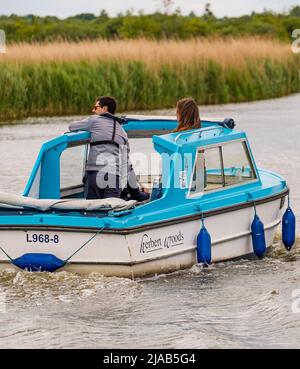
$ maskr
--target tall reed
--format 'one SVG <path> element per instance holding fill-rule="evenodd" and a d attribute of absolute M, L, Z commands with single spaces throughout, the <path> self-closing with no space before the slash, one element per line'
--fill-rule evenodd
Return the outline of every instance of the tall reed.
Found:
<path fill-rule="evenodd" d="M 277 42 L 255 39 L 223 40 L 159 41 L 144 40 L 83 42 L 77 44 L 59 43 L 40 45 L 31 45 L 23 44 L 10 46 L 6 55 L 0 58 L 0 120 L 30 116 L 49 115 L 88 114 L 96 96 L 106 94 L 115 96 L 119 102 L 120 110 L 143 110 L 170 107 L 174 106 L 176 100 L 185 96 L 192 96 L 201 104 L 211 104 L 232 102 L 249 101 L 280 96 L 299 91 L 299 78 L 300 58 L 292 54 L 288 45 Z"/>

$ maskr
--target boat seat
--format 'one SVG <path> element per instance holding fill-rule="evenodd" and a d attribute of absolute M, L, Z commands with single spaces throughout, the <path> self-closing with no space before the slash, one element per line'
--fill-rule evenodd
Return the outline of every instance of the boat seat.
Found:
<path fill-rule="evenodd" d="M 160 174 L 148 174 L 144 175 L 138 174 L 140 175 L 137 175 L 138 182 L 139 182 L 142 188 L 146 189 L 146 190 L 150 195 L 150 199 L 145 202 L 142 203 L 150 202 L 161 198 L 163 193 L 162 186 L 162 175 Z"/>
<path fill-rule="evenodd" d="M 94 200 L 74 199 L 38 199 L 12 194 L 0 192 L 0 208 L 15 208 L 22 209 L 26 208 L 35 209 L 40 211 L 55 210 L 74 210 L 97 211 L 110 211 L 108 210 L 121 211 L 126 210 L 134 207 L 138 203 L 134 200 L 127 201 L 117 198 L 100 199 Z"/>

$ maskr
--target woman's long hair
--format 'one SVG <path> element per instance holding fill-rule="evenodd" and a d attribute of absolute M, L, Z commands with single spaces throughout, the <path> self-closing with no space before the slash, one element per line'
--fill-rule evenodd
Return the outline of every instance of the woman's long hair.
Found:
<path fill-rule="evenodd" d="M 179 100 L 176 107 L 179 124 L 177 128 L 173 131 L 175 132 L 201 128 L 201 123 L 198 106 L 195 100 L 191 98 L 186 98 Z"/>

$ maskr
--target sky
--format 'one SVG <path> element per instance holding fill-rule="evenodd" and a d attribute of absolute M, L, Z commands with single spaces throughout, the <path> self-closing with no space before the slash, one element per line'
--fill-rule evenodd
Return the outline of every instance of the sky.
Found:
<path fill-rule="evenodd" d="M 16 14 L 21 15 L 32 14 L 44 16 L 47 15 L 55 15 L 62 18 L 81 13 L 92 13 L 99 14 L 101 9 L 105 9 L 110 15 L 115 15 L 120 12 L 123 12 L 129 9 L 133 9 L 137 11 L 141 9 L 146 13 L 151 13 L 162 9 L 162 0 L 86 0 L 0 0 L 0 15 Z M 180 8 L 183 14 L 187 14 L 193 11 L 198 15 L 202 15 L 205 4 L 209 1 L 211 4 L 211 8 L 215 15 L 219 17 L 228 16 L 238 16 L 251 13 L 253 11 L 260 12 L 266 9 L 280 12 L 285 11 L 296 5 L 300 5 L 300 0 L 174 0 L 174 5 L 173 9 Z"/>

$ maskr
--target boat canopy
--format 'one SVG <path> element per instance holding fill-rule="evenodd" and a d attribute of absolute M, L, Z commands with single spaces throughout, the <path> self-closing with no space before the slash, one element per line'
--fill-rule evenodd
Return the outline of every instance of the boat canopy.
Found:
<path fill-rule="evenodd" d="M 130 137 L 153 137 L 154 148 L 161 155 L 162 163 L 161 185 L 162 189 L 162 198 L 181 203 L 189 199 L 191 194 L 199 197 L 206 191 L 226 189 L 233 186 L 251 184 L 260 180 L 258 172 L 245 133 L 236 131 L 233 119 L 216 119 L 212 120 L 202 119 L 202 129 L 179 132 L 173 132 L 178 123 L 175 117 L 143 116 L 126 116 L 123 127 L 128 133 Z M 32 199 L 39 199 L 56 200 L 49 206 L 80 207 L 87 209 L 93 207 L 90 203 L 81 203 L 84 196 L 84 187 L 83 180 L 85 172 L 90 140 L 90 132 L 69 132 L 44 144 L 40 152 L 23 195 Z M 22 203 L 23 199 L 17 199 L 16 203 Z M 94 206 L 102 207 L 101 203 Z M 119 208 L 126 205 L 118 204 Z M 45 203 L 46 209 L 49 204 Z M 58 199 L 63 201 L 57 203 Z"/>

